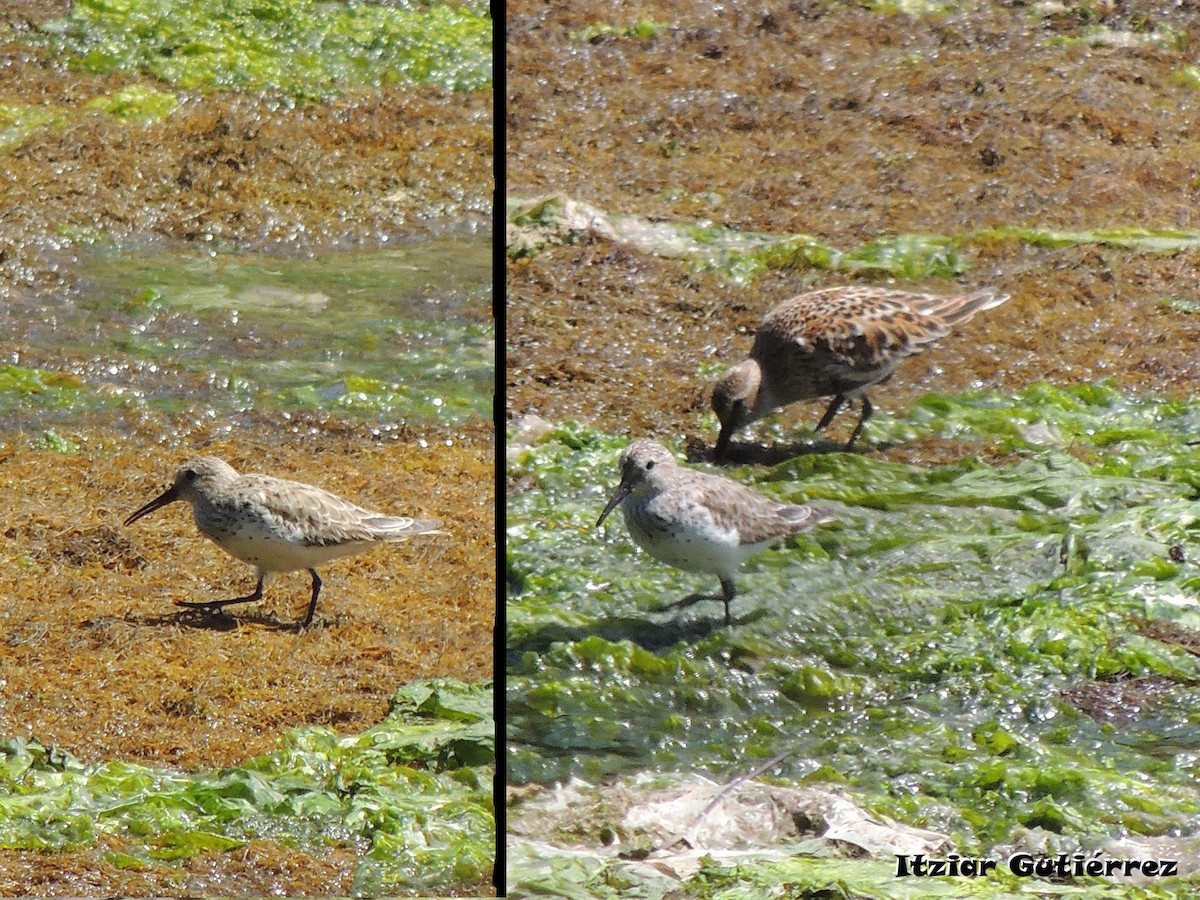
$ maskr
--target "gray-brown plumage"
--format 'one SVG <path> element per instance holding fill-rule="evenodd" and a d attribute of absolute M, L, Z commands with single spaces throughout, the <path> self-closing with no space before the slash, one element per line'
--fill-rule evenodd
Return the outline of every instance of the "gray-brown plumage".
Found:
<path fill-rule="evenodd" d="M 845 447 L 850 449 L 873 410 L 864 389 L 890 378 L 900 361 L 948 335 L 952 327 L 969 321 L 976 313 L 1003 304 L 1009 297 L 989 288 L 958 296 L 939 296 L 862 286 L 846 286 L 805 293 L 783 302 L 770 311 L 759 328 L 748 359 L 727 371 L 713 389 L 712 406 L 722 424 L 715 451 L 718 459 L 725 458 L 732 435 L 743 426 L 794 402 L 828 396 L 833 398 L 816 428 L 823 431 L 849 397 L 861 398 L 862 413 Z"/>
<path fill-rule="evenodd" d="M 722 600 L 725 608 L 725 624 L 730 624 L 730 604 L 736 593 L 733 575 L 747 559 L 780 540 L 834 518 L 830 510 L 818 507 L 780 503 L 730 479 L 680 466 L 667 448 L 653 441 L 641 440 L 632 443 L 620 454 L 621 481 L 597 521 L 597 528 L 619 503 L 628 529 L 637 544 L 658 560 L 681 569 L 718 575 L 722 588 L 722 596 L 692 594 L 665 608 L 680 608 L 705 600 Z"/>
<path fill-rule="evenodd" d="M 327 491 L 308 484 L 257 474 L 240 475 L 230 466 L 216 457 L 201 457 L 181 466 L 170 488 L 124 520 L 127 527 L 149 513 L 178 500 L 189 501 L 198 530 L 232 556 L 257 568 L 258 581 L 253 594 L 225 600 L 194 602 L 176 601 L 181 606 L 215 612 L 227 605 L 261 599 L 266 573 L 306 569 L 312 577 L 312 596 L 303 624 L 312 622 L 321 585 L 315 566 L 340 557 L 353 555 L 377 543 L 400 541 L 417 534 L 436 532 L 438 521 L 389 516 L 360 507 Z"/>

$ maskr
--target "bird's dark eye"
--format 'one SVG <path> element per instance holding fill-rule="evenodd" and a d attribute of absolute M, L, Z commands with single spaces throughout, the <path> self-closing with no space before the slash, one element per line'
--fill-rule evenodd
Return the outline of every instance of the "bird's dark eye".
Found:
<path fill-rule="evenodd" d="M 190 482 L 194 480 L 196 476 L 196 472 L 193 470 L 185 470 L 184 474 L 185 480 Z"/>
<path fill-rule="evenodd" d="M 648 460 L 645 465 L 646 472 L 653 469 L 655 465 L 655 460 Z"/>

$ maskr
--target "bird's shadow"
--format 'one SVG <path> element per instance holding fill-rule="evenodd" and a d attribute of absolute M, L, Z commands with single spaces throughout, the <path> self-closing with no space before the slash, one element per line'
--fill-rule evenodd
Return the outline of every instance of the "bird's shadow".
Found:
<path fill-rule="evenodd" d="M 589 637 L 600 637 L 612 643 L 628 641 L 652 652 L 658 652 L 682 644 L 694 643 L 704 638 L 740 625 L 752 624 L 768 615 L 765 610 L 755 609 L 742 616 L 734 616 L 731 625 L 725 625 L 723 613 L 719 604 L 715 604 L 718 608 L 714 615 L 691 616 L 679 615 L 668 607 L 650 610 L 639 616 L 614 616 L 596 619 L 586 624 L 571 626 L 555 623 L 549 623 L 526 633 L 505 646 L 510 665 L 526 652 L 543 653 L 556 643 L 574 643 Z M 670 617 L 660 622 L 650 617 L 664 615 Z"/>
<path fill-rule="evenodd" d="M 835 453 L 853 453 L 858 454 L 887 449 L 887 445 L 879 444 L 871 445 L 857 444 L 847 450 L 843 442 L 837 442 L 822 438 L 781 444 L 767 444 L 760 442 L 731 442 L 724 456 L 719 459 L 715 458 L 713 449 L 697 439 L 689 440 L 687 447 L 687 458 L 690 463 L 705 462 L 720 466 L 739 466 L 748 465 L 772 467 L 797 457 Z"/>
<path fill-rule="evenodd" d="M 273 616 L 256 613 L 236 615 L 220 610 L 209 610 L 181 608 L 169 613 L 126 616 L 124 620 L 132 624 L 153 627 L 169 626 L 219 632 L 233 631 L 243 626 L 250 625 L 281 632 L 300 633 L 307 628 L 298 622 L 284 622 Z"/>

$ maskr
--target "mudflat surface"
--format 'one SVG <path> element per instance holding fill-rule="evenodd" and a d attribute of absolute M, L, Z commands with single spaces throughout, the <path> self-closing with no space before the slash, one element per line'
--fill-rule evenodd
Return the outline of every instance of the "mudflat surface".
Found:
<path fill-rule="evenodd" d="M 760 8 L 652 3 L 638 6 L 639 21 L 664 25 L 652 36 L 580 34 L 592 25 L 632 26 L 603 4 L 545 5 L 518 0 L 508 5 L 508 193 L 522 199 L 560 193 L 612 213 L 633 213 L 653 220 L 711 222 L 746 231 L 810 235 L 841 249 L 904 233 L 952 235 L 1010 226 L 1062 230 L 1194 227 L 1198 171 L 1194 159 L 1200 91 L 1187 77 L 1186 38 L 1200 27 L 1194 12 L 1179 10 L 1147 17 L 1116 6 L 980 4 L 980 8 L 934 16 L 889 15 L 857 4 L 802 3 Z M 749 284 L 591 236 L 512 263 L 508 268 L 507 413 L 511 419 L 532 411 L 552 421 L 571 419 L 635 436 L 685 436 L 710 446 L 716 435 L 700 429 L 711 379 L 748 353 L 753 331 L 770 306 L 804 290 L 881 277 L 814 270 L 770 270 Z M 957 278 L 891 283 L 941 293 L 991 284 L 1013 295 L 1008 304 L 980 316 L 924 355 L 905 363 L 893 381 L 873 392 L 877 408 L 901 410 L 929 390 L 951 393 L 977 386 L 1015 392 L 1038 379 L 1067 384 L 1112 377 L 1122 390 L 1186 394 L 1200 375 L 1197 317 L 1167 303 L 1195 298 L 1198 252 L 1153 253 L 1087 242 L 1045 247 L 1029 241 L 974 241 L 964 250 L 971 269 Z M 798 404 L 780 417 L 807 430 L 820 416 L 815 404 Z"/>

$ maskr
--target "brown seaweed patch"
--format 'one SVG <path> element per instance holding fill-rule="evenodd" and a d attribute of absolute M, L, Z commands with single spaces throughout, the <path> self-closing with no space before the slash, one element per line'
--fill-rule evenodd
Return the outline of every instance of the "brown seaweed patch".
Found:
<path fill-rule="evenodd" d="M 1176 646 L 1188 653 L 1200 657 L 1200 632 L 1166 620 L 1139 618 L 1133 622 L 1138 633 L 1146 637 Z"/>
<path fill-rule="evenodd" d="M 1099 722 L 1126 723 L 1152 713 L 1156 705 L 1168 700 L 1174 691 L 1178 690 L 1178 683 L 1165 677 L 1154 675 L 1138 677 L 1122 676 L 1085 683 L 1062 692 L 1062 697 L 1065 702 Z"/>
<path fill-rule="evenodd" d="M 81 451 L 67 455 L 37 445 L 7 444 L 0 474 L 8 498 L 0 519 L 0 596 L 5 597 L 5 703 L 0 706 L 0 735 L 30 735 L 64 746 L 87 764 L 118 756 L 209 769 L 272 750 L 279 735 L 298 724 L 321 723 L 354 733 L 379 722 L 395 688 L 416 678 L 446 676 L 474 682 L 491 676 L 495 593 L 493 444 L 489 429 L 405 431 L 409 441 L 381 440 L 369 426 L 311 420 L 296 434 L 278 417 L 235 436 L 217 426 L 206 435 L 148 419 L 135 435 L 92 428 L 80 431 Z M 376 508 L 440 519 L 447 534 L 374 551 L 321 569 L 325 584 L 314 627 L 301 634 L 291 627 L 307 602 L 308 577 L 292 572 L 269 578 L 264 599 L 221 617 L 184 616 L 174 601 L 238 596 L 253 584 L 253 570 L 227 556 L 198 533 L 185 507 L 168 508 L 134 529 L 121 528 L 121 519 L 164 488 L 180 461 L 204 453 L 222 456 L 243 471 L 263 471 L 317 484 Z M 183 439 L 187 448 L 159 444 Z"/>
<path fill-rule="evenodd" d="M 94 847 L 82 850 L 47 853 L 39 851 L 5 851 L 0 863 L 0 896 L 26 895 L 52 897 L 111 896 L 171 896 L 186 893 L 196 896 L 349 896 L 357 859 L 350 849 L 332 847 L 320 856 L 266 840 L 254 841 L 237 851 L 201 854 L 174 865 L 141 862 L 125 854 L 126 842 L 115 836 L 101 835 Z"/>

